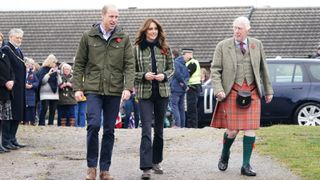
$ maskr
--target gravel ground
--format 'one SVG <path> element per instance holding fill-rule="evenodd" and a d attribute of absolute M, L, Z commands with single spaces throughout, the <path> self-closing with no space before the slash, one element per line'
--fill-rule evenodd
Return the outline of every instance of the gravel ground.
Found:
<path fill-rule="evenodd" d="M 217 165 L 222 145 L 222 139 L 223 130 L 220 130 L 207 127 L 202 129 L 165 129 L 164 161 L 162 163 L 165 173 L 161 175 L 152 174 L 152 179 L 167 180 L 171 179 L 174 180 L 206 180 L 221 179 L 225 180 L 234 179 L 242 179 L 289 180 L 302 179 L 286 168 L 280 165 L 268 157 L 260 156 L 255 150 L 253 153 L 251 163 L 257 173 L 257 177 L 245 177 L 240 175 L 240 169 L 242 161 L 242 138 L 237 138 L 231 150 L 231 156 L 228 170 L 222 173 L 218 170 Z M 86 173 L 85 147 L 86 145 L 86 130 L 83 128 L 53 127 L 55 126 L 46 127 L 20 126 L 18 133 L 19 139 L 21 143 L 28 144 L 28 147 L 0 155 L 0 180 L 10 179 L 61 180 L 72 180 L 85 179 Z M 110 170 L 111 174 L 118 180 L 133 180 L 140 179 L 141 173 L 139 169 L 139 150 L 141 129 L 117 129 L 114 149 L 112 163 Z"/>

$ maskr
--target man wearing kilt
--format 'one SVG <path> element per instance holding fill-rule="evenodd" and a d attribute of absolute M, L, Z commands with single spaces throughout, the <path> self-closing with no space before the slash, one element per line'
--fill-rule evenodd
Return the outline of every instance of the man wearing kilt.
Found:
<path fill-rule="evenodd" d="M 270 80 L 263 47 L 261 41 L 247 36 L 250 29 L 250 21 L 245 17 L 237 17 L 233 23 L 233 37 L 224 40 L 218 43 L 215 50 L 213 61 L 211 67 L 211 77 L 213 84 L 213 88 L 215 96 L 219 102 L 214 113 L 211 125 L 216 128 L 226 128 L 223 139 L 223 147 L 221 156 L 218 165 L 219 170 L 224 171 L 227 169 L 230 155 L 230 148 L 240 130 L 244 130 L 243 145 L 243 161 L 240 174 L 248 176 L 256 176 L 250 165 L 250 159 L 255 141 L 255 130 L 260 128 L 260 110 L 261 112 L 260 99 L 262 96 L 261 86 L 263 85 L 265 92 L 265 99 L 266 103 L 270 103 L 273 96 L 273 90 Z M 236 103 L 238 92 L 244 90 L 251 92 L 251 105 L 242 107 Z"/>

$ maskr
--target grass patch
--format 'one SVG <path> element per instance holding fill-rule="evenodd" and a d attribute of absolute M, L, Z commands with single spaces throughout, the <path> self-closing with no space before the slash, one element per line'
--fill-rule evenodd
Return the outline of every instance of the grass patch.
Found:
<path fill-rule="evenodd" d="M 257 131 L 257 136 L 259 139 L 256 144 L 257 144 L 256 150 L 261 154 L 271 156 L 275 160 L 280 162 L 292 170 L 296 174 L 300 176 L 306 180 L 310 180 L 319 179 L 320 175 L 320 127 L 312 127 L 292 125 L 276 125 L 269 127 L 264 127 Z"/>

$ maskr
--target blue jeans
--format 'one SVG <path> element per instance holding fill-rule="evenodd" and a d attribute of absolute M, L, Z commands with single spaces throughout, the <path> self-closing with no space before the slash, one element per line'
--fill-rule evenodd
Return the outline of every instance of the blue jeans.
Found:
<path fill-rule="evenodd" d="M 103 125 L 103 133 L 101 145 L 99 166 L 100 164 L 100 171 L 108 171 L 111 164 L 111 160 L 113 147 L 114 143 L 114 131 L 116 119 L 119 111 L 120 100 L 120 96 L 111 96 L 91 94 L 87 94 L 87 110 L 88 114 L 87 121 L 87 167 L 97 167 L 99 152 L 99 133 L 101 122 L 101 113 L 103 109 L 103 118 L 104 116 Z"/>
<path fill-rule="evenodd" d="M 85 120 L 86 122 L 86 114 L 87 102 L 85 101 L 82 101 L 78 102 L 78 103 L 75 108 L 76 125 L 78 127 L 85 127 L 86 123 Z"/>
<path fill-rule="evenodd" d="M 124 128 L 128 128 L 129 120 L 132 111 L 134 112 L 135 126 L 135 128 L 138 128 L 139 123 L 140 119 L 139 114 L 139 108 L 137 102 L 135 100 L 134 96 L 131 96 L 129 100 L 126 101 L 124 106 L 125 110 L 125 115 L 126 115 L 124 119 Z"/>
<path fill-rule="evenodd" d="M 185 116 L 184 105 L 184 101 L 185 93 L 172 93 L 171 97 L 170 98 L 172 111 L 175 122 L 175 125 L 179 127 L 185 127 Z"/>

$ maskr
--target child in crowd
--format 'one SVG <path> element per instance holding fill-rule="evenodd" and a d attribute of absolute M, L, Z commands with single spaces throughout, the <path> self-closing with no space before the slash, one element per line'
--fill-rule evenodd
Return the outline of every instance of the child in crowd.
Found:
<path fill-rule="evenodd" d="M 34 60 L 30 58 L 26 58 L 26 73 L 27 71 L 26 80 L 26 89 L 25 93 L 26 99 L 25 97 L 26 104 L 25 113 L 26 115 L 24 121 L 23 119 L 23 124 L 26 125 L 35 125 L 36 105 L 36 93 L 38 88 L 39 82 L 39 81 L 35 73 L 34 62 Z"/>

